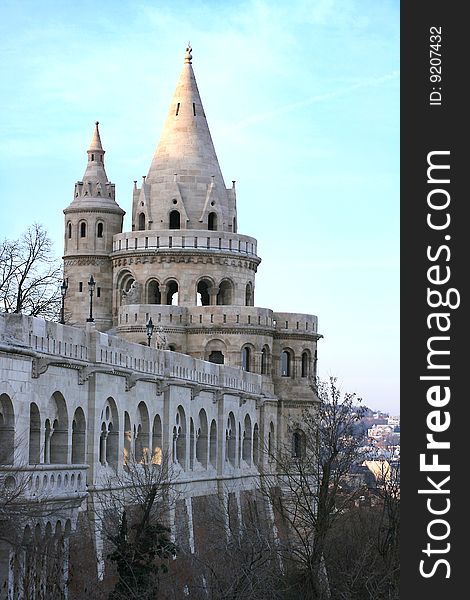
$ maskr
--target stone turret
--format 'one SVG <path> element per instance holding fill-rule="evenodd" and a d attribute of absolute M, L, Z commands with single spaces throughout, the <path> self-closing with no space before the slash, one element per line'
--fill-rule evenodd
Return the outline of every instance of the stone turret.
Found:
<path fill-rule="evenodd" d="M 96 282 L 93 301 L 93 317 L 98 328 L 104 331 L 112 327 L 112 263 L 110 256 L 113 245 L 113 236 L 122 231 L 124 212 L 115 201 L 115 185 L 108 180 L 104 165 L 104 154 L 99 131 L 99 123 L 96 122 L 90 146 L 87 152 L 88 157 L 86 169 L 83 178 L 75 184 L 73 202 L 64 210 L 65 220 L 64 253 L 64 276 L 68 281 L 68 288 L 65 300 L 65 314 L 67 322 L 78 325 L 84 325 L 89 315 L 89 292 L 87 283 L 91 274 Z"/>

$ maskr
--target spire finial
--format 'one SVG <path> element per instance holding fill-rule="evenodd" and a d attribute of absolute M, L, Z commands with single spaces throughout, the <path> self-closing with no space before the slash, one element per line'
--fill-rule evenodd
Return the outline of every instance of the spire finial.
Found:
<path fill-rule="evenodd" d="M 99 121 L 95 121 L 95 128 L 93 132 L 92 140 L 88 152 L 94 152 L 98 151 L 104 153 L 101 142 L 99 128 Z"/>
<path fill-rule="evenodd" d="M 191 64 L 192 58 L 192 53 L 191 55 L 192 50 L 190 42 L 188 40 L 188 44 L 186 48 L 185 59 L 185 64 Z"/>

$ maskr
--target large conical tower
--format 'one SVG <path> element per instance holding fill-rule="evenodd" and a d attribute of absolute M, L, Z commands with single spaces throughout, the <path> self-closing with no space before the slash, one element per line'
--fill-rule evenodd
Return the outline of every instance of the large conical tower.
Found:
<path fill-rule="evenodd" d="M 115 305 L 118 309 L 116 323 L 120 334 L 132 337 L 143 317 L 151 315 L 152 311 L 148 306 L 155 304 L 173 306 L 175 314 L 183 307 L 190 308 L 198 306 L 253 306 L 255 276 L 260 260 L 256 252 L 256 239 L 237 233 L 235 183 L 227 190 L 223 178 L 198 89 L 192 65 L 192 49 L 188 46 L 185 53 L 183 68 L 147 175 L 139 188 L 136 181 L 133 195 L 132 232 L 115 236 L 113 257 L 115 268 Z M 122 305 L 139 305 L 141 310 L 130 317 Z M 183 326 L 183 317 L 178 313 L 176 321 Z M 183 341 L 176 347 L 185 348 Z"/>
<path fill-rule="evenodd" d="M 134 192 L 133 230 L 165 230 L 175 228 L 197 230 L 207 229 L 228 232 L 236 232 L 236 208 L 235 187 L 226 188 L 212 140 L 192 66 L 192 49 L 187 47 L 183 67 L 168 112 L 161 137 L 154 154 L 148 174 L 140 190 Z"/>
<path fill-rule="evenodd" d="M 115 185 L 108 180 L 104 165 L 104 152 L 101 141 L 98 122 L 96 122 L 89 149 L 87 150 L 88 160 L 83 178 L 75 184 L 74 199 L 64 211 L 65 219 L 64 257 L 64 276 L 68 281 L 68 287 L 65 299 L 65 313 L 67 322 L 82 326 L 90 316 L 90 298 L 88 282 L 91 274 L 96 284 L 93 294 L 93 307 L 92 316 L 98 329 L 105 331 L 112 326 L 112 262 L 110 256 L 113 246 L 113 236 L 122 231 L 123 217 L 125 213 L 115 201 Z"/>

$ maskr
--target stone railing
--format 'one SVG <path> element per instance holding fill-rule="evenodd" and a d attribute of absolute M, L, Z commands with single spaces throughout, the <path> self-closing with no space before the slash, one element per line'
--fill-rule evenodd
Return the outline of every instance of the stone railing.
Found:
<path fill-rule="evenodd" d="M 188 307 L 154 304 L 132 304 L 120 306 L 118 316 L 118 327 L 139 327 L 144 331 L 145 325 L 150 317 L 155 326 L 170 327 L 178 327 L 178 326 L 195 328 L 216 325 L 228 327 L 241 327 L 248 326 L 266 328 L 274 328 L 274 320 L 273 311 L 265 308 L 227 305 L 219 305 Z"/>
<path fill-rule="evenodd" d="M 172 230 L 152 231 L 148 230 L 129 232 L 115 235 L 113 239 L 113 252 L 117 253 L 128 251 L 166 250 L 173 249 L 178 250 L 185 249 L 193 251 L 202 250 L 217 250 L 242 255 L 257 257 L 257 241 L 254 237 L 221 231 L 195 230 Z"/>
<path fill-rule="evenodd" d="M 39 465 L 19 466 L 1 466 L 1 472 L 4 485 L 8 488 L 9 486 L 21 492 L 27 499 L 36 498 L 54 500 L 61 497 L 86 493 L 86 477 L 88 465 L 37 464 Z"/>
<path fill-rule="evenodd" d="M 19 315 L 10 315 L 0 314 L 0 344 L 23 351 L 30 352 L 53 361 L 71 363 L 76 360 L 81 367 L 85 361 L 93 365 L 105 365 L 111 371 L 122 369 L 131 370 L 154 377 L 185 379 L 197 383 L 219 387 L 227 387 L 243 393 L 261 394 L 261 376 L 224 365 L 219 365 L 167 350 L 161 350 L 127 341 L 121 338 L 96 331 L 92 326 L 85 330 L 36 318 Z"/>
<path fill-rule="evenodd" d="M 273 315 L 274 324 L 277 332 L 281 334 L 286 333 L 290 334 L 295 333 L 301 334 L 306 332 L 309 333 L 317 333 L 318 329 L 318 317 L 310 314 L 279 312 L 275 312 Z"/>

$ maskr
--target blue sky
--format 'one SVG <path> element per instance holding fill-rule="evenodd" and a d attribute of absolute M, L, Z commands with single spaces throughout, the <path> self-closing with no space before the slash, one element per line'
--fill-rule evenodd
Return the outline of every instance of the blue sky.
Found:
<path fill-rule="evenodd" d="M 129 229 L 133 180 L 146 175 L 181 68 L 187 41 L 191 41 L 195 74 L 226 184 L 236 179 L 239 232 L 256 237 L 262 262 L 256 280 L 255 304 L 277 310 L 317 314 L 324 339 L 319 342 L 319 375 L 337 375 L 344 390 L 358 393 L 370 407 L 399 413 L 399 2 L 394 0 L 192 1 L 18 1 L 2 0 L 0 7 L 0 194 L 2 209 L 0 237 L 17 237 L 33 221 L 44 223 L 54 241 L 58 257 L 62 253 L 63 209 L 71 202 L 74 183 L 82 178 L 94 122 L 99 119 L 108 177 L 116 184 L 117 200 L 127 213 L 124 229 Z"/>

